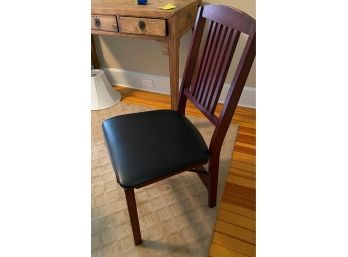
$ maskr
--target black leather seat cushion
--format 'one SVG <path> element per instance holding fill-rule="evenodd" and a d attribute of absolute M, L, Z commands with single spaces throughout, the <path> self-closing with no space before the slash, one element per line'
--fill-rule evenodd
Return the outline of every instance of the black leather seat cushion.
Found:
<path fill-rule="evenodd" d="M 195 127 L 187 118 L 176 111 L 168 110 L 158 110 L 117 116 L 103 121 L 103 129 L 113 167 L 119 184 L 124 187 L 135 187 L 150 180 L 166 176 L 171 173 L 185 169 L 196 164 L 206 163 L 209 158 L 209 152 L 207 146 L 198 130 Z"/>

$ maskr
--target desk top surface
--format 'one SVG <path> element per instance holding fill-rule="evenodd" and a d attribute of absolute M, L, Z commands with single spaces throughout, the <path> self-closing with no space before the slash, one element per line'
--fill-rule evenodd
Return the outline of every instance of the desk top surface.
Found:
<path fill-rule="evenodd" d="M 181 10 L 188 6 L 197 5 L 201 4 L 201 0 L 148 0 L 148 5 L 138 5 L 136 0 L 91 0 L 91 10 L 92 14 L 110 14 L 127 15 L 137 17 L 162 18 L 168 18 L 172 16 Z M 159 8 L 170 2 L 176 6 L 176 8 L 171 10 L 163 10 Z"/>

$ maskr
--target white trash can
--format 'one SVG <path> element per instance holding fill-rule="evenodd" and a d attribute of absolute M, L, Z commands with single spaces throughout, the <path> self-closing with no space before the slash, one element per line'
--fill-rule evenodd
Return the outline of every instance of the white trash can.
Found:
<path fill-rule="evenodd" d="M 121 94 L 114 89 L 113 88 L 107 79 L 105 75 L 103 70 L 98 69 L 94 69 L 92 70 L 91 71 L 91 110 L 98 110 L 107 108 L 112 106 L 120 102 L 121 98 Z"/>

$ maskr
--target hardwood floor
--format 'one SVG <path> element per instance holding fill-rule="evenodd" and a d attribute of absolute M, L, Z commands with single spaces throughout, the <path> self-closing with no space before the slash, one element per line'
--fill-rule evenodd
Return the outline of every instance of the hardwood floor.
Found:
<path fill-rule="evenodd" d="M 238 107 L 234 115 L 232 122 L 240 125 L 239 133 L 237 139 L 235 148 L 232 156 L 233 160 L 225 186 L 219 210 L 209 254 L 209 256 L 216 257 L 230 256 L 235 257 L 256 256 L 256 160 L 256 110 L 251 108 L 242 107 Z M 122 95 L 124 103 L 128 103 L 135 104 L 157 108 L 170 108 L 170 97 L 167 95 L 137 90 L 118 86 L 117 89 Z M 203 116 L 188 100 L 187 111 L 188 115 Z M 221 111 L 221 105 L 218 105 L 217 111 Z"/>

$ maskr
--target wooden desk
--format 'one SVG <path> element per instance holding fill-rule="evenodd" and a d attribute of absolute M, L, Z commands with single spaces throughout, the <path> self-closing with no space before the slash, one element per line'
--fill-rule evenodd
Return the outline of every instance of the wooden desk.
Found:
<path fill-rule="evenodd" d="M 171 108 L 176 110 L 178 101 L 179 77 L 179 54 L 180 38 L 185 32 L 193 27 L 198 7 L 201 3 L 201 0 L 149 0 L 149 5 L 138 5 L 136 0 L 92 0 L 91 5 L 91 33 L 98 35 L 106 35 L 123 36 L 156 40 L 162 43 L 163 52 L 169 55 L 170 86 L 171 98 Z M 95 68 L 100 68 L 96 50 L 92 35 L 92 63 Z M 170 10 L 162 10 L 158 8 L 169 2 L 173 3 L 177 8 Z"/>

